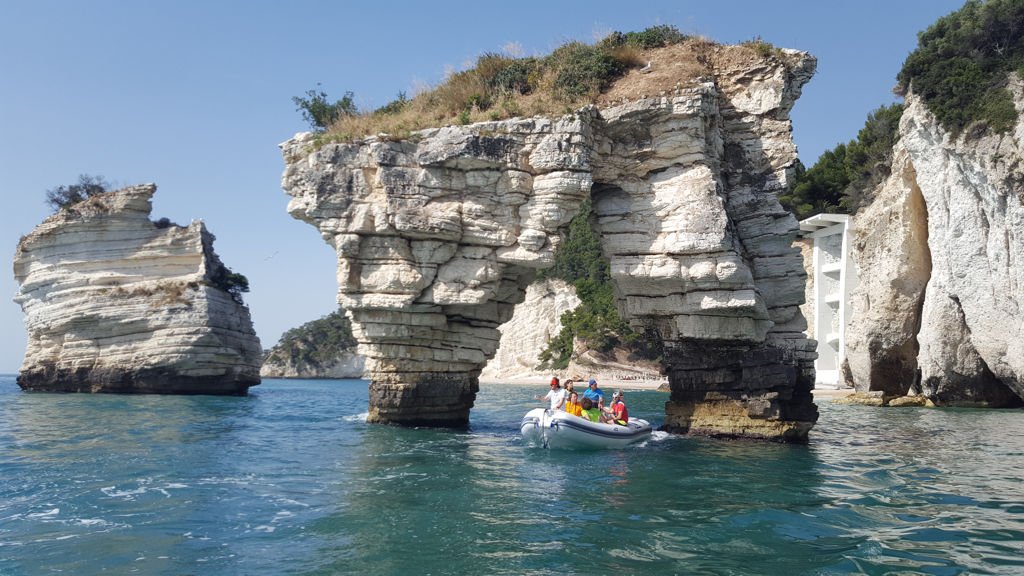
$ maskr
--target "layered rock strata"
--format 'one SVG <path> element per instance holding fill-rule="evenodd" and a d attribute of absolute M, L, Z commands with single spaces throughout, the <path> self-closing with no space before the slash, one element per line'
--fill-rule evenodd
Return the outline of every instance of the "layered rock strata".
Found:
<path fill-rule="evenodd" d="M 17 384 L 27 391 L 210 394 L 245 394 L 249 387 L 260 383 L 261 346 L 253 330 L 249 310 L 222 286 L 227 271 L 213 250 L 214 237 L 200 221 L 183 228 L 165 221 L 150 221 L 151 199 L 157 187 L 143 184 L 96 196 L 57 212 L 20 240 L 15 257 L 14 272 L 21 289 L 15 299 L 24 311 L 29 340 Z"/>
<path fill-rule="evenodd" d="M 1020 289 L 1024 284 L 1024 269 L 1019 264 L 1024 256 L 1024 169 L 1021 164 L 1024 122 L 1009 134 L 979 134 L 970 128 L 958 135 L 945 132 L 918 97 L 910 94 L 900 125 L 894 175 L 881 191 L 882 207 L 872 206 L 856 217 L 857 245 L 886 247 L 854 251 L 859 269 L 877 278 L 875 283 L 861 283 L 854 323 L 848 329 L 848 365 L 845 378 L 861 392 L 879 391 L 888 397 L 919 391 L 937 405 L 1016 406 L 1024 396 L 1024 312 Z M 1015 78 L 1010 82 L 1018 110 L 1024 107 L 1021 82 Z M 890 286 L 889 292 L 878 292 L 870 286 Z"/>
<path fill-rule="evenodd" d="M 812 400 L 814 344 L 803 335 L 802 303 L 805 277 L 799 252 L 792 247 L 798 224 L 776 199 L 796 161 L 788 112 L 816 66 L 810 55 L 791 51 L 765 59 L 742 47 L 722 48 L 709 77 L 658 98 L 643 98 L 604 108 L 589 107 L 562 118 L 529 118 L 427 130 L 399 143 L 373 137 L 353 144 L 329 144 L 314 150 L 312 134 L 302 134 L 281 146 L 288 165 L 282 178 L 292 216 L 313 224 L 338 252 L 339 303 L 348 311 L 371 374 L 369 420 L 404 424 L 465 425 L 482 366 L 495 354 L 501 324 L 509 319 L 537 270 L 551 266 L 563 232 L 587 196 L 592 195 L 603 251 L 609 259 L 620 313 L 636 328 L 657 330 L 665 342 L 665 365 L 672 393 L 666 408 L 666 427 L 677 432 L 803 440 L 818 416 Z"/>

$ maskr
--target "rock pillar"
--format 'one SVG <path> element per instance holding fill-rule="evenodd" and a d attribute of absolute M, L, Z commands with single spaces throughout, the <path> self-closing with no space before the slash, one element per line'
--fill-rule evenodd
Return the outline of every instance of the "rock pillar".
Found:
<path fill-rule="evenodd" d="M 18 379 L 20 388 L 38 391 L 241 395 L 258 383 L 262 349 L 240 295 L 232 292 L 227 271 L 213 250 L 214 237 L 200 221 L 184 227 L 166 221 L 150 221 L 151 201 L 156 185 L 143 185 L 94 196 L 57 212 L 21 239 L 15 256 L 14 271 L 21 288 L 15 299 L 26 314 L 28 346 Z"/>

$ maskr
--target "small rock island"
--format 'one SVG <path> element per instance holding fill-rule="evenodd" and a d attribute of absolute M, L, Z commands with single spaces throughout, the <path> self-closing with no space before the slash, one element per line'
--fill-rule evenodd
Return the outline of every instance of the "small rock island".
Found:
<path fill-rule="evenodd" d="M 66 207 L 44 221 L 18 243 L 13 270 L 21 289 L 15 298 L 25 312 L 29 343 L 17 382 L 22 389 L 31 391 L 245 395 L 249 387 L 260 383 L 261 346 L 253 328 L 248 308 L 242 303 L 236 275 L 223 265 L 213 249 L 214 237 L 200 220 L 184 226 L 150 218 L 156 185 L 148 184 L 96 195 Z"/>

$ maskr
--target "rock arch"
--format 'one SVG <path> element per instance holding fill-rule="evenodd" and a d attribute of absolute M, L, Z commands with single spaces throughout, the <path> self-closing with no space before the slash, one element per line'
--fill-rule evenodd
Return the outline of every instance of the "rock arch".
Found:
<path fill-rule="evenodd" d="M 657 330 L 663 337 L 672 396 L 666 407 L 666 428 L 682 432 L 802 441 L 818 416 L 809 391 L 813 385 L 813 344 L 802 333 L 803 270 L 799 254 L 791 245 L 798 226 L 776 199 L 796 159 L 787 112 L 815 68 L 813 57 L 789 51 L 785 59 L 716 70 L 716 78 L 659 97 L 640 99 L 605 108 L 588 107 L 559 119 L 531 118 L 425 130 L 414 140 L 394 142 L 376 138 L 315 148 L 313 135 L 301 134 L 281 146 L 288 163 L 283 179 L 291 215 L 314 225 L 338 253 L 339 302 L 352 316 L 354 332 L 372 374 L 369 420 L 408 425 L 466 425 L 482 367 L 495 352 L 499 339 L 497 327 L 508 319 L 538 270 L 551 266 L 563 231 L 592 192 L 604 253 L 609 257 L 620 312 L 636 327 Z"/>

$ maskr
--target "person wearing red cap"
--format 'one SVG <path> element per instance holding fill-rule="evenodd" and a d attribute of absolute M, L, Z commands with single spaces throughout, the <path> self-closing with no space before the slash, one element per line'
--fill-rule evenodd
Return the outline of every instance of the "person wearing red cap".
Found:
<path fill-rule="evenodd" d="M 553 377 L 550 383 L 550 389 L 546 396 L 535 395 L 535 399 L 540 400 L 549 400 L 551 410 L 561 410 L 565 401 L 565 391 L 560 386 L 559 380 L 557 377 Z"/>

